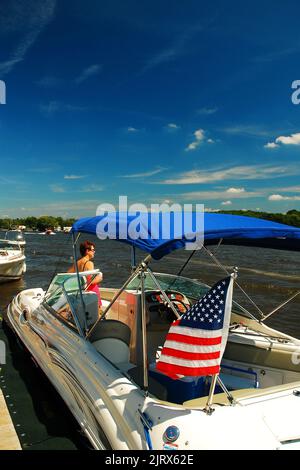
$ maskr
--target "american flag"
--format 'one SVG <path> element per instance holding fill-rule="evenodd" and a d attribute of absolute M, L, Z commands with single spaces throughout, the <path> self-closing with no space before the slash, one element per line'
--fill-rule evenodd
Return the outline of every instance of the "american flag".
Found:
<path fill-rule="evenodd" d="M 222 356 L 226 345 L 228 334 L 232 302 L 232 289 L 234 276 L 232 275 L 218 282 L 199 300 L 179 319 L 173 322 L 169 331 L 160 357 L 156 365 L 156 369 L 174 378 L 181 376 L 200 376 L 211 375 L 219 373 Z"/>

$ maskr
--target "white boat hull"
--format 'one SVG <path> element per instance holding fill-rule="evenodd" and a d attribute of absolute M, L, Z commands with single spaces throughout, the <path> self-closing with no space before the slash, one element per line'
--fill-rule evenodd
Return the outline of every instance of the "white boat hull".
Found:
<path fill-rule="evenodd" d="M 26 271 L 26 267 L 25 256 L 22 254 L 19 253 L 15 254 L 10 254 L 7 256 L 0 256 L 0 283 L 17 280 L 21 278 Z"/>
<path fill-rule="evenodd" d="M 214 402 L 215 411 L 210 415 L 203 412 L 208 397 L 191 400 L 180 405 L 161 401 L 151 394 L 147 396 L 137 384 L 96 350 L 93 344 L 78 335 L 70 328 L 62 327 L 62 322 L 43 305 L 44 292 L 40 289 L 31 289 L 18 294 L 8 307 L 6 319 L 63 399 L 95 449 L 134 450 L 143 450 L 150 449 L 140 417 L 141 412 L 151 419 L 152 427 L 148 433 L 154 450 L 166 450 L 170 447 L 174 450 L 235 449 L 276 449 L 287 448 L 291 445 L 300 449 L 300 397 L 293 392 L 297 389 L 300 395 L 300 381 L 261 390 L 239 390 L 235 392 L 236 403 L 232 407 L 224 394 L 216 395 Z M 176 426 L 181 434 L 175 444 L 165 442 L 164 433 L 169 426 Z"/>

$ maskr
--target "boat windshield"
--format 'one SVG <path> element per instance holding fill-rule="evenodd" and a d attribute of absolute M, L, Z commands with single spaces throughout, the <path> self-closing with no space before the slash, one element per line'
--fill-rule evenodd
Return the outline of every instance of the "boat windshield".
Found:
<path fill-rule="evenodd" d="M 76 275 L 68 273 L 62 273 L 56 275 L 52 281 L 46 293 L 45 300 L 47 304 L 56 310 L 55 306 L 62 298 L 65 299 L 65 303 L 67 301 L 66 294 L 75 294 L 79 295 L 80 292 L 77 277 Z M 80 277 L 82 288 L 84 288 L 86 281 L 85 275 Z"/>
<path fill-rule="evenodd" d="M 210 288 L 210 286 L 195 279 L 192 279 L 181 276 L 162 273 L 153 273 L 163 290 L 173 290 L 178 291 L 183 294 L 193 303 L 202 297 Z M 243 307 L 233 300 L 233 311 L 248 318 L 252 318 L 251 314 Z M 145 284 L 145 290 L 157 290 L 157 287 L 153 280 L 148 273 L 146 273 Z M 127 290 L 136 290 L 140 289 L 140 278 L 136 278 L 127 285 Z"/>
<path fill-rule="evenodd" d="M 65 273 L 57 274 L 52 281 L 48 289 L 43 302 L 50 307 L 64 320 L 73 326 L 76 326 L 80 334 L 83 334 L 84 328 L 90 327 L 98 318 L 98 298 L 96 293 L 86 291 L 88 287 L 87 279 L 91 282 L 94 277 L 99 274 L 99 270 L 79 272 L 80 285 L 76 273 Z"/>
<path fill-rule="evenodd" d="M 3 251 L 10 251 L 17 250 L 19 249 L 17 245 L 13 244 L 11 244 L 5 240 L 0 240 L 0 250 Z"/>

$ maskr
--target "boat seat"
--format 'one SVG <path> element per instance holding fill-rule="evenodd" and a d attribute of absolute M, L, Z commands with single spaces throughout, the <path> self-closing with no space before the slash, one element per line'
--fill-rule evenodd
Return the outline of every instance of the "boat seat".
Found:
<path fill-rule="evenodd" d="M 83 312 L 81 298 L 78 294 L 72 297 L 72 294 L 67 296 L 69 300 L 72 304 L 72 306 L 75 310 L 77 314 L 81 327 L 84 328 L 85 321 L 83 320 L 85 315 L 88 329 L 98 320 L 99 314 L 98 301 L 98 297 L 96 293 L 92 292 L 82 292 L 83 301 L 85 306 L 85 312 Z"/>
<path fill-rule="evenodd" d="M 90 337 L 90 341 L 96 349 L 99 352 L 114 364 L 129 362 L 130 351 L 129 347 L 131 334 L 130 328 L 125 324 L 117 320 L 104 319 L 100 321 L 92 332 Z"/>

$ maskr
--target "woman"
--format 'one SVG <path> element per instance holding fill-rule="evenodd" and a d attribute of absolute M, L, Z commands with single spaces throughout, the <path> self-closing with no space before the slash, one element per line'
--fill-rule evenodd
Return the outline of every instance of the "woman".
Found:
<path fill-rule="evenodd" d="M 95 255 L 95 246 L 91 241 L 86 240 L 86 241 L 80 244 L 80 252 L 82 257 L 77 261 L 78 272 L 81 272 L 94 270 L 94 266 L 93 259 Z M 96 293 L 98 297 L 98 304 L 100 309 L 102 304 L 101 299 L 99 286 L 98 284 L 102 281 L 103 277 L 101 272 L 93 278 L 92 274 L 86 276 L 88 288 L 87 286 L 86 291 L 91 291 Z M 74 264 L 67 272 L 75 272 L 75 267 Z"/>

